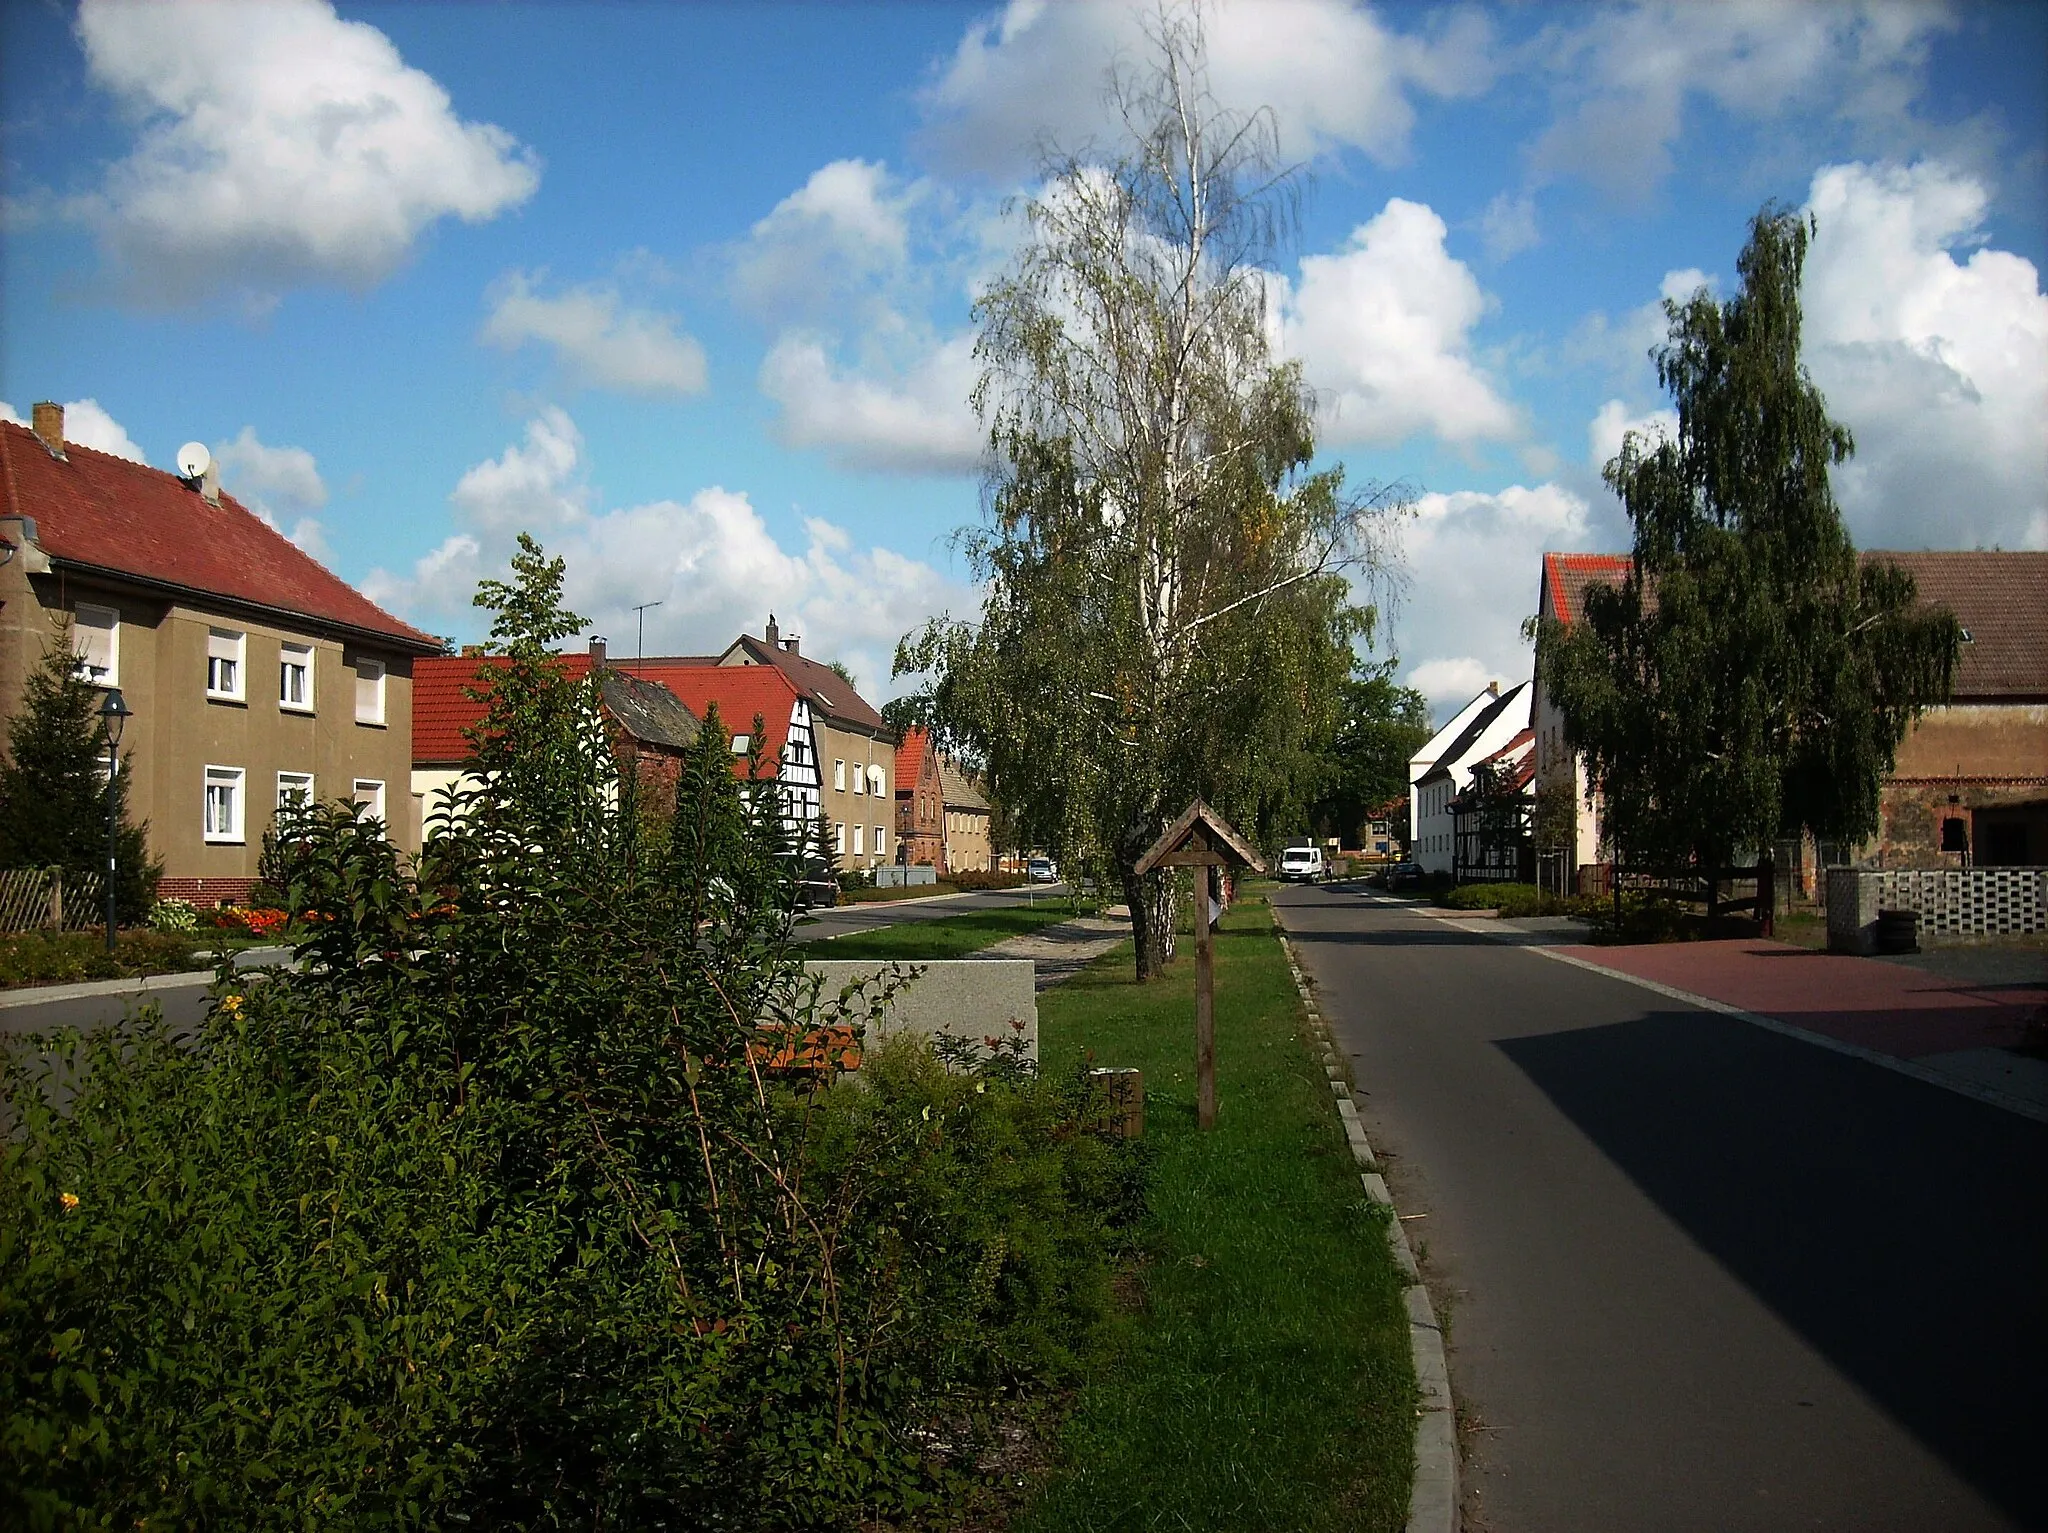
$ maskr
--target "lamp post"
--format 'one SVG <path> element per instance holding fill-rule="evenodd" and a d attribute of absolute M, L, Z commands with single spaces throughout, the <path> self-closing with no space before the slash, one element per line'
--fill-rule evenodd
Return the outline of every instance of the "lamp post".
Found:
<path fill-rule="evenodd" d="M 118 747 L 125 723 L 133 715 L 118 688 L 110 688 L 103 699 L 99 713 L 109 746 L 109 769 L 107 793 L 107 847 L 105 897 L 106 944 L 109 953 L 115 949 L 117 937 L 116 890 L 118 809 L 117 778 L 119 764 Z"/>

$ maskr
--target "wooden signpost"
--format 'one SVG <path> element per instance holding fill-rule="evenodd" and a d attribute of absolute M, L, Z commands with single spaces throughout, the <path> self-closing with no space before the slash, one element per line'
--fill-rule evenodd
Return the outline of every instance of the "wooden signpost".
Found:
<path fill-rule="evenodd" d="M 1261 873 L 1266 870 L 1262 860 L 1232 827 L 1198 798 L 1160 837 L 1137 863 L 1136 872 L 1141 877 L 1159 868 L 1192 867 L 1201 870 L 1194 882 L 1194 930 L 1196 938 L 1196 1057 L 1198 1124 L 1203 1131 L 1213 1128 L 1216 1118 L 1214 999 L 1214 965 L 1211 935 L 1213 870 L 1238 869 Z"/>

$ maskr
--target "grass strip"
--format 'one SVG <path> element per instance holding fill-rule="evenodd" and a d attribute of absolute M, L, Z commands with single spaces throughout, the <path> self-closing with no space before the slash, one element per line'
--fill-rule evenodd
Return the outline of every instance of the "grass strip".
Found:
<path fill-rule="evenodd" d="M 1411 1476 L 1415 1389 L 1399 1280 L 1383 1239 L 1386 1214 L 1366 1199 L 1334 1114 L 1324 1072 L 1305 1042 L 1305 1021 L 1263 899 L 1251 897 L 1227 915 L 1216 941 L 1218 1128 L 1202 1135 L 1194 1123 L 1192 954 L 1187 949 L 1159 982 L 1135 985 L 1128 943 L 1040 1000 L 1041 1051 L 1046 1070 L 1133 1065 L 1144 1071 L 1153 1166 L 1139 1305 L 1116 1323 L 1056 1442 L 1057 1466 L 1035 1500 L 1011 1526 L 1019 1533 L 1153 1529 L 1398 1530 L 1405 1524 Z"/>
<path fill-rule="evenodd" d="M 1002 907 L 927 921 L 914 921 L 813 943 L 807 950 L 809 956 L 824 959 L 898 960 L 958 958 L 1013 937 L 1027 935 L 1074 917 L 1065 901 L 1034 906 Z"/>

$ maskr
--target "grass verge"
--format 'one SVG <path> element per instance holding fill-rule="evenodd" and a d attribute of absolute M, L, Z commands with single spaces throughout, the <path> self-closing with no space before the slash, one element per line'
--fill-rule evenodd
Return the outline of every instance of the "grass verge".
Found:
<path fill-rule="evenodd" d="M 1085 1061 L 1144 1070 L 1153 1171 L 1137 1306 L 1115 1324 L 1055 1443 L 1056 1469 L 1011 1526 L 1018 1533 L 1153 1529 L 1393 1530 L 1404 1526 L 1411 1478 L 1415 1390 L 1399 1278 L 1384 1243 L 1384 1212 L 1367 1201 L 1338 1127 L 1324 1073 L 1305 1043 L 1305 1022 L 1263 899 L 1246 899 L 1226 919 L 1216 941 L 1219 1126 L 1206 1136 L 1194 1127 L 1192 956 L 1183 956 L 1164 979 L 1142 988 L 1133 983 L 1127 945 L 1039 1000 L 1044 1068 L 1069 1071 Z"/>
<path fill-rule="evenodd" d="M 1074 916 L 1065 900 L 1056 905 L 1050 902 L 1030 907 L 1001 907 L 937 920 L 913 922 L 816 942 L 809 950 L 814 957 L 829 959 L 940 959 L 961 957 L 1015 936 L 1027 935 Z"/>

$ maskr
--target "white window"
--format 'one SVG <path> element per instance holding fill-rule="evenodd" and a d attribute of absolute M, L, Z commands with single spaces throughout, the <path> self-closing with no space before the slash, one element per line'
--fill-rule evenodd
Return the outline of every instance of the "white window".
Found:
<path fill-rule="evenodd" d="M 246 774 L 243 768 L 208 766 L 204 770 L 203 839 L 208 842 L 237 843 L 244 841 L 244 787 Z"/>
<path fill-rule="evenodd" d="M 385 816 L 385 784 L 380 780 L 355 779 L 353 783 L 353 801 L 356 806 L 358 818 L 383 823 Z"/>
<path fill-rule="evenodd" d="M 311 712 L 314 707 L 313 650 L 310 645 L 285 643 L 280 646 L 279 679 L 279 706 L 285 710 Z"/>
<path fill-rule="evenodd" d="M 277 808 L 282 809 L 292 805 L 309 805 L 314 801 L 315 781 L 312 773 L 281 771 L 277 775 Z"/>
<path fill-rule="evenodd" d="M 852 853 L 856 856 L 863 855 L 864 849 L 863 841 L 864 827 L 855 824 L 852 828 Z"/>
<path fill-rule="evenodd" d="M 209 698 L 238 701 L 244 697 L 244 660 L 247 636 L 242 632 L 218 628 L 209 628 L 206 693 Z"/>
<path fill-rule="evenodd" d="M 863 794 L 865 790 L 865 775 L 857 762 L 853 767 L 852 778 L 852 791 L 856 794 Z"/>
<path fill-rule="evenodd" d="M 358 723 L 382 725 L 385 720 L 386 669 L 383 662 L 359 657 L 355 662 L 356 676 L 355 716 Z"/>
<path fill-rule="evenodd" d="M 884 826 L 876 825 L 873 832 L 873 851 L 878 856 L 885 855 L 886 851 L 885 836 L 885 830 Z"/>
<path fill-rule="evenodd" d="M 847 827 L 843 822 L 835 826 L 835 854 L 845 856 L 847 849 Z"/>
<path fill-rule="evenodd" d="M 745 734 L 737 734 L 732 737 L 730 746 L 732 754 L 736 756 L 743 756 L 749 753 L 750 747 L 750 737 Z"/>
<path fill-rule="evenodd" d="M 834 761 L 834 791 L 842 792 L 846 791 L 847 784 L 846 777 L 846 763 L 843 759 Z"/>
<path fill-rule="evenodd" d="M 118 649 L 119 617 L 118 610 L 80 602 L 76 605 L 72 631 L 73 648 L 78 657 L 77 668 L 80 675 L 95 684 L 111 687 L 118 684 Z"/>
<path fill-rule="evenodd" d="M 885 792 L 884 774 L 881 766 L 876 764 L 870 764 L 867 769 L 868 787 L 870 793 L 877 796 L 882 796 Z"/>

